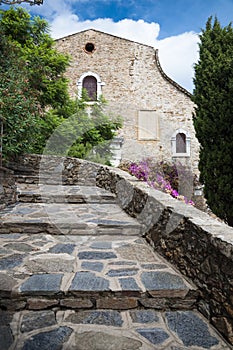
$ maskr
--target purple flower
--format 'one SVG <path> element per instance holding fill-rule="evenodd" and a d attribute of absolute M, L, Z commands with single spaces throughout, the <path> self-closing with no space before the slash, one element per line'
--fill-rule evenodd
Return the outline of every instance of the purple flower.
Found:
<path fill-rule="evenodd" d="M 178 198 L 179 194 L 176 190 L 173 189 L 171 193 L 172 196 L 176 198 L 177 196 Z"/>

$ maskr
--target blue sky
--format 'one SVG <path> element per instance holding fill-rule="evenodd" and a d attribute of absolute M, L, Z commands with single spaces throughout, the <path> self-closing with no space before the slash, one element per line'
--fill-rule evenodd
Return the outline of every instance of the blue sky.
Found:
<path fill-rule="evenodd" d="M 153 46 L 159 49 L 160 62 L 165 72 L 173 79 L 188 90 L 192 92 L 193 65 L 198 59 L 198 35 L 205 24 L 209 16 L 217 16 L 220 22 L 223 26 L 228 25 L 233 19 L 233 0 L 44 0 L 43 6 L 34 6 L 24 5 L 32 14 L 36 14 L 42 16 L 50 23 L 51 33 L 54 38 L 58 38 L 83 30 L 90 28 L 94 28 L 112 34 Z"/>

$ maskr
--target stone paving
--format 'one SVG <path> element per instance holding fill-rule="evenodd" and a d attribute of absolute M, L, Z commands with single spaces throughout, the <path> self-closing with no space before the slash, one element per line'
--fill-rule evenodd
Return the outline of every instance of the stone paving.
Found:
<path fill-rule="evenodd" d="M 166 261 L 157 254 L 152 249 L 140 235 L 140 226 L 137 221 L 122 211 L 115 202 L 114 196 L 103 190 L 78 186 L 60 188 L 59 195 L 54 187 L 47 188 L 46 196 L 40 195 L 38 187 L 30 185 L 19 185 L 19 204 L 1 211 L 0 257 L 0 350 L 71 350 L 135 350 L 166 349 L 171 350 L 200 349 L 231 349 L 217 333 L 195 309 L 198 293 L 195 287 L 183 277 Z M 67 224 L 73 225 L 71 230 Z"/>
<path fill-rule="evenodd" d="M 27 233 L 34 233 L 69 234 L 78 235 L 109 234 L 122 235 L 120 234 L 134 235 L 140 233 L 141 228 L 138 222 L 126 214 L 115 202 L 114 196 L 110 193 L 102 189 L 96 187 L 66 186 L 61 186 L 43 185 L 40 189 L 35 185 L 29 185 L 27 186 L 19 185 L 19 200 L 23 201 L 27 200 L 27 203 L 21 202 L 14 206 L 10 206 L 2 211 L 0 227 L 0 233 L 22 232 Z"/>
<path fill-rule="evenodd" d="M 53 305 L 71 305 L 76 296 L 75 306 L 81 308 L 86 306 L 97 307 L 126 309 L 140 306 L 160 308 L 170 305 L 171 308 L 190 308 L 194 306 L 198 294 L 195 287 L 178 274 L 166 261 L 153 252 L 152 248 L 142 238 L 135 236 L 124 237 L 120 236 L 90 236 L 32 235 L 15 233 L 17 234 L 0 235 L 1 242 L 0 257 L 0 276 L 4 284 L 0 285 L 0 292 L 4 297 L 1 302 L 2 307 L 14 302 L 24 308 L 31 308 L 35 303 L 34 297 L 38 295 L 42 296 Z M 96 293 L 101 292 L 101 297 Z"/>
<path fill-rule="evenodd" d="M 9 312 L 2 312 L 0 315 L 1 324 L 0 329 L 0 338 L 1 350 L 9 349 L 38 350 L 50 350 L 54 349 L 73 350 L 151 350 L 155 349 L 162 350 L 191 350 L 204 349 L 221 350 L 230 349 L 213 330 L 208 326 L 203 318 L 196 311 L 170 311 L 160 312 L 150 309 L 145 310 L 130 310 L 126 311 L 108 310 L 84 310 L 78 312 L 73 310 L 59 311 L 53 310 L 31 311 L 25 311 L 13 313 Z"/>

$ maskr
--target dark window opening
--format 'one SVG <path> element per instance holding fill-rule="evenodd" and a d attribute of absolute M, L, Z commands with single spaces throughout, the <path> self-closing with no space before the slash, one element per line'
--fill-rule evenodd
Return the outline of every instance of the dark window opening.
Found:
<path fill-rule="evenodd" d="M 176 153 L 186 153 L 186 135 L 183 133 L 178 133 L 176 136 Z"/>
<path fill-rule="evenodd" d="M 95 77 L 91 76 L 86 76 L 83 80 L 83 89 L 86 89 L 88 96 L 89 97 L 91 101 L 96 101 L 97 97 L 97 81 Z"/>
<path fill-rule="evenodd" d="M 85 51 L 89 53 L 93 53 L 93 52 L 95 49 L 95 47 L 93 43 L 87 43 L 85 46 Z"/>

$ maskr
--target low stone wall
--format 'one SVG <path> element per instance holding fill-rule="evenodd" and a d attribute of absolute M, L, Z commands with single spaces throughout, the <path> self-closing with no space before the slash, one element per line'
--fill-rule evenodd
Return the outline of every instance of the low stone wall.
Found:
<path fill-rule="evenodd" d="M 0 168 L 0 209 L 2 209 L 6 206 L 15 203 L 16 199 L 16 188 L 15 183 L 14 172 L 8 169 L 1 167 Z"/>
<path fill-rule="evenodd" d="M 41 163 L 40 172 L 41 181 L 46 178 L 66 184 L 81 184 L 86 185 L 95 184 L 116 194 L 120 205 L 127 213 L 139 220 L 143 227 L 142 234 L 154 247 L 154 248 L 194 282 L 200 291 L 199 309 L 232 345 L 233 343 L 233 229 L 191 206 L 183 203 L 162 192 L 150 188 L 122 170 L 71 158 L 44 157 Z M 21 160 L 21 171 L 23 164 L 31 164 L 33 169 L 38 171 L 41 158 L 37 156 L 28 156 Z"/>

